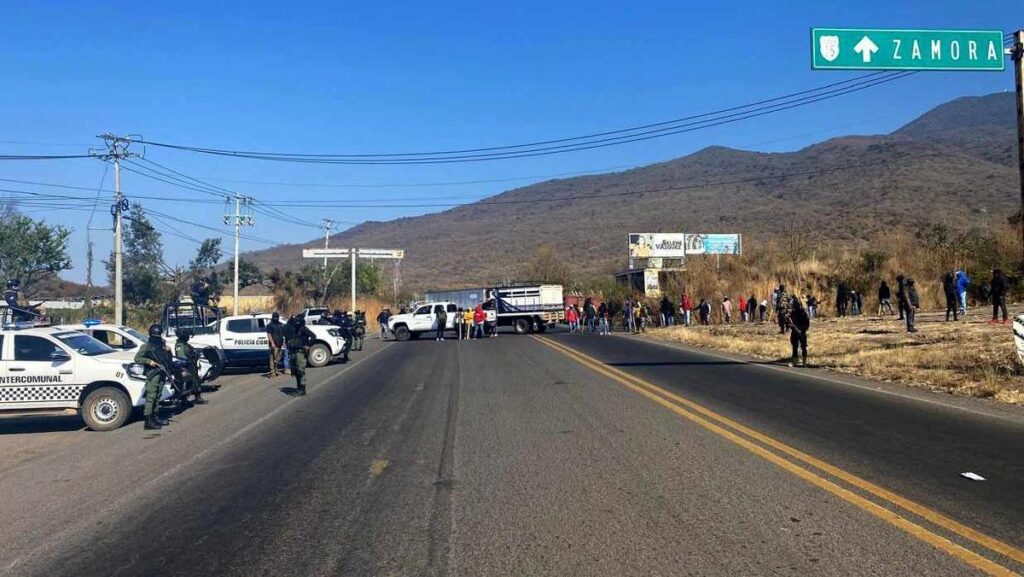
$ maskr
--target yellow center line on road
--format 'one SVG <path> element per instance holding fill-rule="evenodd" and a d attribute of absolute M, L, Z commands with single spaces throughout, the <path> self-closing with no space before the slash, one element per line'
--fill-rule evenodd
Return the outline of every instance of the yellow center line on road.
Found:
<path fill-rule="evenodd" d="M 991 575 L 1018 575 L 1013 571 L 911 521 L 753 442 L 753 439 L 915 514 L 964 538 L 1019 562 L 1024 562 L 1024 553 L 1013 546 L 981 533 L 934 511 L 769 437 L 656 385 L 612 367 L 550 339 L 534 336 L 537 341 L 606 376 L 681 416 L 717 434 L 805 480 L 882 519 L 927 543 L 966 563 Z"/>

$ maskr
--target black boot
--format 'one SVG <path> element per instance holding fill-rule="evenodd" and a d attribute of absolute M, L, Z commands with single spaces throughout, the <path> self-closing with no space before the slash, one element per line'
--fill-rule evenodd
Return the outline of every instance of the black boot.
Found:
<path fill-rule="evenodd" d="M 145 430 L 158 430 L 162 428 L 161 423 L 156 420 L 154 416 L 150 415 L 145 418 L 145 422 L 144 427 Z"/>
<path fill-rule="evenodd" d="M 205 399 L 204 400 L 198 392 L 194 396 L 193 403 L 197 405 L 203 405 L 209 403 Z"/>
<path fill-rule="evenodd" d="M 304 384 L 297 384 L 296 396 L 305 396 L 306 394 L 306 388 Z"/>
<path fill-rule="evenodd" d="M 154 413 L 152 416 L 153 421 L 161 426 L 166 426 L 170 424 L 169 420 L 164 419 L 160 417 L 158 413 Z"/>

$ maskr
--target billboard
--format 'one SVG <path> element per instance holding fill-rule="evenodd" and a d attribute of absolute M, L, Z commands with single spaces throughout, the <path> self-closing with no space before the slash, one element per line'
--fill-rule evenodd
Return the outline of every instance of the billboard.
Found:
<path fill-rule="evenodd" d="M 742 254 L 742 235 L 738 234 L 685 234 L 685 254 L 690 255 L 715 254 L 723 254 L 738 255 Z"/>
<path fill-rule="evenodd" d="M 628 238 L 630 259 L 671 258 L 683 258 L 686 254 L 684 247 L 686 235 L 679 233 L 629 233 Z"/>

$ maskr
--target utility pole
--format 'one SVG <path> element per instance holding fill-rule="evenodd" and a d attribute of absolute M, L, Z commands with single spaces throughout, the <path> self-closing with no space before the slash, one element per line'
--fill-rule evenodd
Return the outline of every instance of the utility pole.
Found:
<path fill-rule="evenodd" d="M 1022 267 L 1024 267 L 1024 30 L 1019 30 L 1014 34 L 1015 42 L 1010 54 L 1014 64 L 1016 93 L 1017 117 L 1017 126 L 1018 138 L 1017 142 L 1018 156 L 1018 164 L 1021 194 L 1021 205 Z"/>
<path fill-rule="evenodd" d="M 334 222 L 328 219 L 322 219 L 320 227 L 325 231 L 325 241 L 324 248 L 326 251 L 329 247 L 329 240 L 330 236 L 333 226 Z M 325 255 L 324 259 L 323 266 L 325 273 L 327 268 L 328 263 L 328 259 Z"/>
<path fill-rule="evenodd" d="M 132 139 L 125 137 L 116 136 L 110 133 L 105 133 L 97 137 L 104 140 L 107 148 L 102 152 L 90 151 L 94 155 L 106 161 L 113 160 L 114 165 L 115 187 L 114 201 L 111 207 L 111 214 L 114 220 L 114 253 L 115 269 L 114 280 L 115 302 L 115 323 L 119 325 L 123 324 L 124 305 L 123 300 L 123 290 L 122 221 L 122 213 L 128 210 L 130 204 L 121 192 L 121 167 L 120 163 L 122 159 L 138 155 L 127 151 Z"/>
<path fill-rule="evenodd" d="M 240 234 L 240 230 L 242 226 L 254 226 L 254 217 L 252 211 L 252 198 L 235 194 L 234 199 L 234 214 L 225 214 L 224 219 L 225 225 L 234 220 L 234 271 L 233 294 L 233 315 L 238 315 L 239 289 Z"/>
<path fill-rule="evenodd" d="M 356 267 L 357 249 L 353 248 L 351 250 L 351 258 L 350 262 L 351 266 L 351 306 L 350 310 L 353 314 L 356 309 Z"/>

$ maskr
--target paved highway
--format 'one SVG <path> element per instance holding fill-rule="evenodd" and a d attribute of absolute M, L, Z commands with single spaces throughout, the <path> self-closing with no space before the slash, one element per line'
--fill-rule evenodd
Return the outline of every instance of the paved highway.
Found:
<path fill-rule="evenodd" d="M 472 342 L 369 343 L 352 363 L 313 371 L 307 398 L 288 397 L 290 382 L 251 375 L 228 375 L 210 404 L 183 412 L 158 434 L 147 434 L 138 422 L 111 433 L 83 432 L 74 419 L 0 420 L 0 574 L 21 575 L 675 575 L 973 575 L 1024 572 L 1024 413 L 975 400 L 957 400 L 808 371 L 794 371 L 627 338 L 556 334 L 542 337 L 508 336 Z M 983 483 L 962 478 L 965 470 L 987 477 Z"/>

